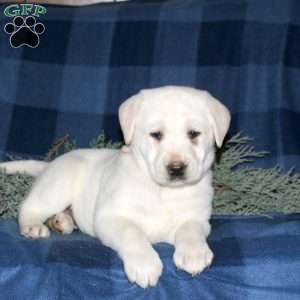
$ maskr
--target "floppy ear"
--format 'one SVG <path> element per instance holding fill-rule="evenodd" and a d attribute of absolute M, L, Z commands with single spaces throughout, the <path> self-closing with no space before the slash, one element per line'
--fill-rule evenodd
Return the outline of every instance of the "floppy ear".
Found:
<path fill-rule="evenodd" d="M 229 128 L 230 123 L 230 119 L 231 119 L 229 110 L 219 101 L 209 94 L 208 105 L 209 113 L 209 117 L 211 121 L 213 129 L 215 140 L 218 147 L 221 147 L 222 144 L 225 136 Z"/>
<path fill-rule="evenodd" d="M 137 105 L 136 101 L 137 101 L 139 97 L 138 95 L 140 94 L 138 94 L 131 97 L 121 104 L 120 108 L 119 109 L 119 118 L 121 127 L 125 141 L 126 145 L 129 145 L 131 142 L 133 137 L 135 126 L 135 122 L 137 109 Z"/>

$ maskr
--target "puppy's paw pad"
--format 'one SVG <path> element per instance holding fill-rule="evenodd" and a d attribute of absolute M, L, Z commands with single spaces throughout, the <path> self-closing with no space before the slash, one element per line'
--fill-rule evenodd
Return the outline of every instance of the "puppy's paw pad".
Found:
<path fill-rule="evenodd" d="M 199 274 L 207 267 L 211 265 L 213 258 L 213 254 L 206 242 L 201 244 L 196 246 L 192 245 L 182 245 L 176 248 L 173 258 L 175 264 L 178 268 L 183 270 L 193 275 Z"/>
<path fill-rule="evenodd" d="M 63 212 L 62 212 L 49 219 L 47 223 L 52 230 L 62 234 L 71 234 L 76 227 L 74 223 L 73 218 L 69 215 Z"/>
<path fill-rule="evenodd" d="M 142 249 L 139 251 L 135 251 L 127 253 L 124 257 L 124 265 L 125 271 L 130 282 L 135 283 L 141 287 L 146 288 L 150 286 L 154 286 L 157 284 L 158 280 L 162 273 L 163 267 L 162 263 L 157 253 L 152 249 L 147 250 L 143 251 Z"/>
<path fill-rule="evenodd" d="M 31 225 L 23 226 L 21 229 L 21 234 L 26 237 L 29 238 L 35 239 L 42 238 L 47 238 L 50 236 L 50 232 L 48 228 L 48 227 L 43 224 L 38 224 L 40 225 Z"/>

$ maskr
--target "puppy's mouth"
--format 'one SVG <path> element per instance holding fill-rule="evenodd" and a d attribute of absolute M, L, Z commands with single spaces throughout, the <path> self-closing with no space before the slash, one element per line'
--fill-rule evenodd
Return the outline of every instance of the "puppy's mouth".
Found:
<path fill-rule="evenodd" d="M 162 185 L 172 187 L 177 187 L 184 186 L 190 183 L 186 175 L 186 173 L 180 174 L 171 174 L 169 173 L 165 175 L 164 182 L 163 181 Z"/>
<path fill-rule="evenodd" d="M 184 176 L 176 177 L 169 177 L 168 181 L 169 179 L 169 181 L 174 183 L 178 182 L 182 182 L 186 181 L 186 177 L 183 175 Z"/>
<path fill-rule="evenodd" d="M 156 183 L 161 186 L 168 187 L 178 187 L 183 186 L 189 183 L 186 177 L 185 176 L 179 177 L 181 178 L 177 177 L 163 176 L 165 177 L 157 177 L 153 178 Z"/>
<path fill-rule="evenodd" d="M 186 175 L 184 174 L 180 175 L 172 175 L 168 177 L 168 182 L 172 185 L 181 185 L 185 183 L 186 181 Z"/>
<path fill-rule="evenodd" d="M 158 185 L 166 187 L 181 187 L 183 186 L 196 184 L 199 180 L 199 176 L 193 177 L 195 176 L 191 176 L 190 167 L 186 164 L 182 164 L 184 165 L 169 165 L 165 166 L 161 169 L 152 169 L 151 176 L 152 178 Z"/>
<path fill-rule="evenodd" d="M 166 186 L 173 187 L 181 187 L 187 185 L 188 183 L 186 179 L 168 179 L 167 184 L 166 182 Z"/>
<path fill-rule="evenodd" d="M 163 187 L 178 188 L 186 186 L 191 186 L 197 184 L 200 180 L 198 177 L 196 178 L 183 177 L 181 178 L 171 179 L 167 176 L 163 178 L 155 178 L 155 180 L 154 181 L 159 185 Z"/>

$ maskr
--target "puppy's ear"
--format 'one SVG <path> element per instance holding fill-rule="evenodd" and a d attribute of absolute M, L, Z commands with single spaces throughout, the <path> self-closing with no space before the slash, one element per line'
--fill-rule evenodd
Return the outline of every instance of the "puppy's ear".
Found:
<path fill-rule="evenodd" d="M 132 140 L 135 128 L 135 122 L 137 110 L 137 103 L 136 103 L 139 97 L 138 95 L 134 95 L 121 104 L 121 105 L 119 109 L 119 118 L 121 127 L 124 137 L 126 145 L 130 144 Z"/>
<path fill-rule="evenodd" d="M 229 110 L 219 101 L 212 96 L 213 95 L 208 94 L 208 100 L 209 118 L 211 122 L 215 139 L 216 143 L 218 147 L 221 147 L 225 136 L 229 128 L 231 118 Z"/>

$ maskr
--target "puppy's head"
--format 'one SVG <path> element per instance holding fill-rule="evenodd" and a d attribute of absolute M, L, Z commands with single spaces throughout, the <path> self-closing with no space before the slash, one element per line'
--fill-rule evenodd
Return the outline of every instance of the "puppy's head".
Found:
<path fill-rule="evenodd" d="M 132 152 L 143 160 L 153 180 L 163 186 L 179 186 L 197 183 L 212 165 L 214 158 L 214 143 L 221 146 L 230 124 L 230 114 L 226 107 L 207 92 L 185 87 L 169 86 L 155 89 L 143 90 L 123 103 L 119 110 L 119 117 L 126 144 L 130 145 Z"/>

